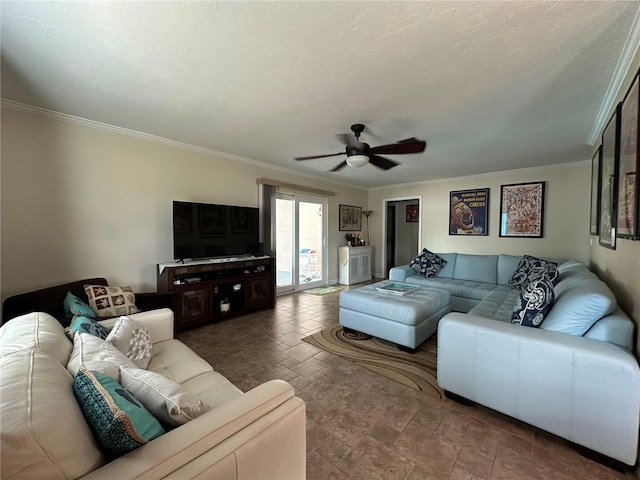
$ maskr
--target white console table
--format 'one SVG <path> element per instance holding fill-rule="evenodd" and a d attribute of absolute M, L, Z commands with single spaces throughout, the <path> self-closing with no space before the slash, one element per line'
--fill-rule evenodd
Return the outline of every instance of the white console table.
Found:
<path fill-rule="evenodd" d="M 371 268 L 372 247 L 368 246 L 360 247 L 355 247 L 343 246 L 339 248 L 339 284 L 349 285 L 366 281 L 372 280 Z"/>

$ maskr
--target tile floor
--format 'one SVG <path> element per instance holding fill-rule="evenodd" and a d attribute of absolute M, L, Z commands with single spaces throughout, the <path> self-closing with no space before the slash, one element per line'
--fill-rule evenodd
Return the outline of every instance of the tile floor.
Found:
<path fill-rule="evenodd" d="M 621 473 L 581 456 L 564 440 L 480 406 L 465 406 L 449 400 L 443 402 L 382 377 L 350 362 L 301 342 L 301 338 L 338 322 L 338 293 L 318 296 L 301 292 L 277 297 L 275 309 L 238 317 L 180 333 L 177 337 L 186 343 L 237 386 L 245 391 L 269 379 L 280 378 L 290 382 L 307 404 L 307 479 L 461 480 L 478 479 L 535 480 L 640 478 L 635 468 Z"/>

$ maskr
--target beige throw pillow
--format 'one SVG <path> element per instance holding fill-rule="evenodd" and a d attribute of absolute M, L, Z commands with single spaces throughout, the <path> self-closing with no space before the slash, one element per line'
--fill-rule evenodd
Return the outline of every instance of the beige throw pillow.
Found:
<path fill-rule="evenodd" d="M 119 351 L 123 353 L 139 368 L 146 369 L 151 358 L 152 350 L 151 338 L 148 330 L 137 322 L 127 317 L 123 316 L 117 320 L 105 341 L 114 345 Z"/>
<path fill-rule="evenodd" d="M 153 415 L 167 425 L 175 427 L 183 424 L 209 411 L 210 407 L 192 393 L 188 392 L 178 383 L 158 373 L 136 368 L 123 368 L 121 370 L 121 385 L 135 395 Z"/>
<path fill-rule="evenodd" d="M 93 311 L 97 312 L 98 317 L 112 317 L 120 315 L 127 315 L 140 312 L 135 303 L 135 295 L 130 286 L 119 287 L 115 287 L 100 285 L 83 285 L 88 298 L 89 305 Z"/>

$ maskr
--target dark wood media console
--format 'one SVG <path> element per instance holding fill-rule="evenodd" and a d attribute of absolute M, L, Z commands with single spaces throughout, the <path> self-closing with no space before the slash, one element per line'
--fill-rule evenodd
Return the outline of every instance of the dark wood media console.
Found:
<path fill-rule="evenodd" d="M 233 260 L 218 259 L 180 264 L 158 264 L 157 288 L 158 292 L 175 292 L 178 296 L 175 318 L 175 332 L 188 328 L 201 325 L 250 312 L 268 308 L 274 309 L 275 299 L 275 260 L 268 257 Z M 221 306 L 224 300 L 228 300 L 230 304 L 227 308 Z"/>

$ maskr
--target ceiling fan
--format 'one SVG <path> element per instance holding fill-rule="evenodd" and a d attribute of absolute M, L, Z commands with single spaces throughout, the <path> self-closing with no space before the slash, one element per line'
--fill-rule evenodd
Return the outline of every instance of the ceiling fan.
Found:
<path fill-rule="evenodd" d="M 359 141 L 360 134 L 364 131 L 366 125 L 360 124 L 355 124 L 350 127 L 354 135 L 348 134 L 341 134 L 337 135 L 338 139 L 346 145 L 345 152 L 331 154 L 301 157 L 294 157 L 298 161 L 309 160 L 346 154 L 347 158 L 331 170 L 333 172 L 337 171 L 348 165 L 352 167 L 361 167 L 369 163 L 384 170 L 388 170 L 400 164 L 393 160 L 381 156 L 378 154 L 410 154 L 423 152 L 426 148 L 426 142 L 415 137 L 399 141 L 393 144 L 389 144 L 371 148 L 369 144 Z"/>

